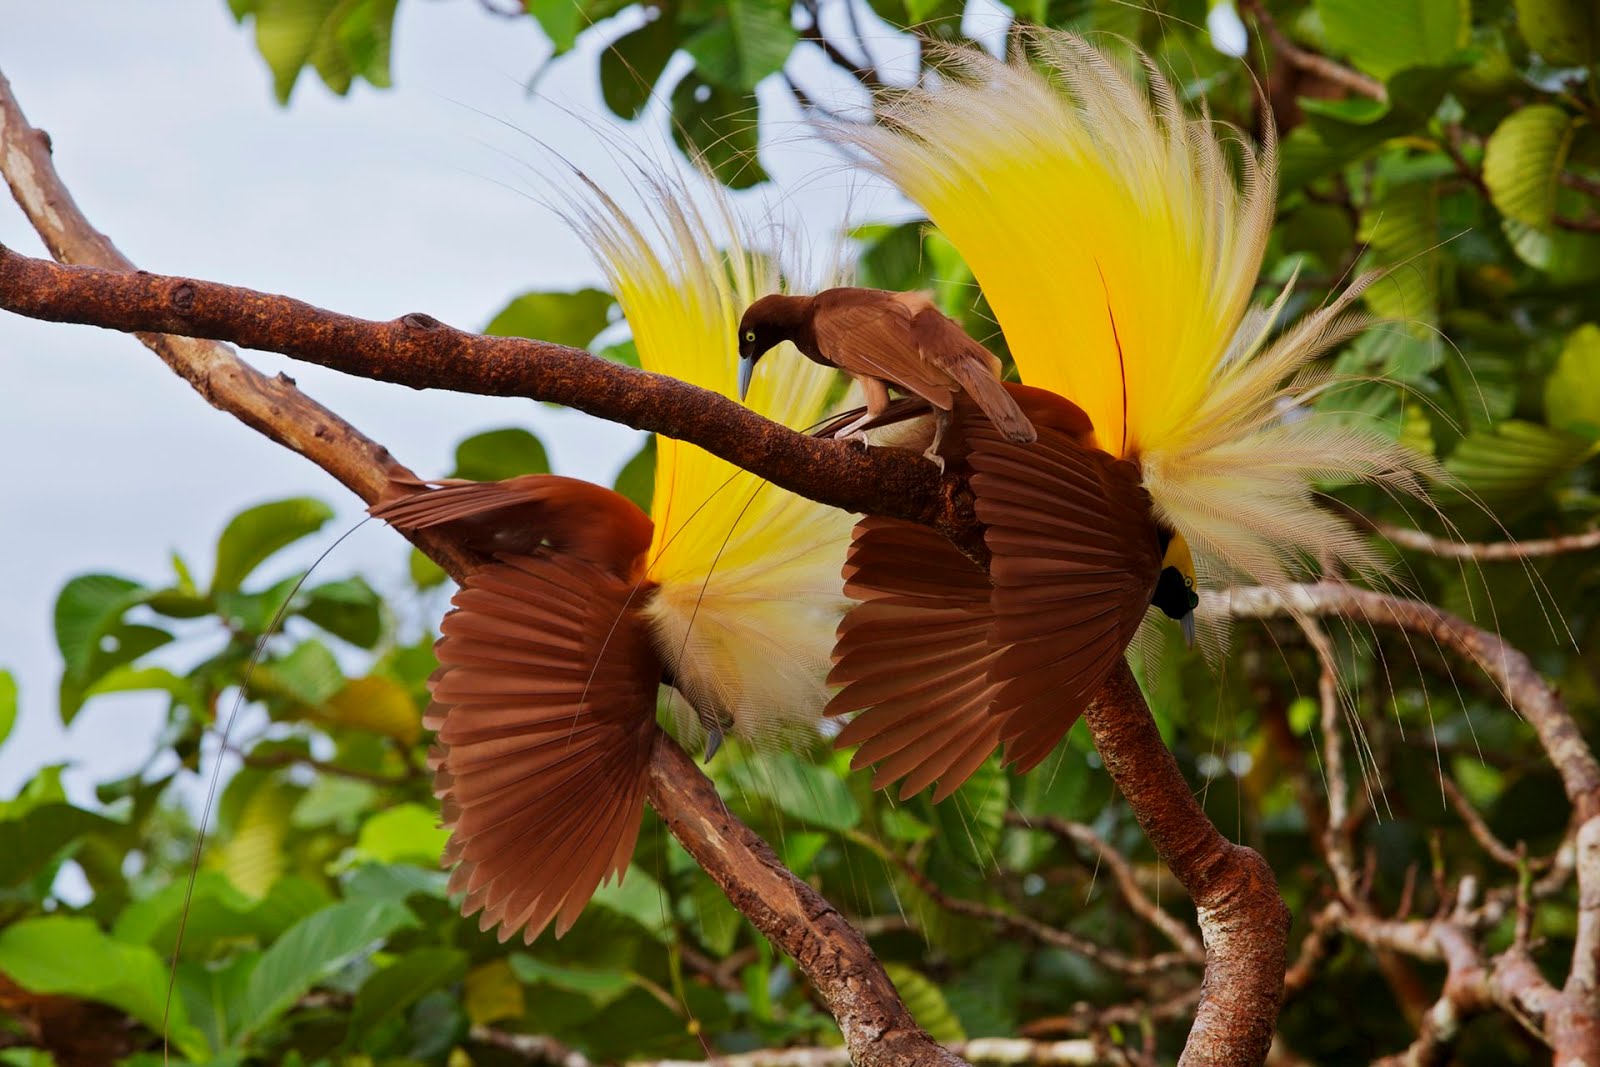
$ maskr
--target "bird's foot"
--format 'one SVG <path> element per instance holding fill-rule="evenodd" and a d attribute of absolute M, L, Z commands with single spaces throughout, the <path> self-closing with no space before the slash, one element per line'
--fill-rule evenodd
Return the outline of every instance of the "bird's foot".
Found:
<path fill-rule="evenodd" d="M 870 446 L 865 430 L 857 430 L 841 435 L 836 439 L 859 443 L 863 451 L 867 450 Z"/>
<path fill-rule="evenodd" d="M 942 476 L 946 468 L 946 460 L 943 456 L 934 451 L 934 446 L 930 446 L 923 454 L 923 457 L 936 466 Z"/>

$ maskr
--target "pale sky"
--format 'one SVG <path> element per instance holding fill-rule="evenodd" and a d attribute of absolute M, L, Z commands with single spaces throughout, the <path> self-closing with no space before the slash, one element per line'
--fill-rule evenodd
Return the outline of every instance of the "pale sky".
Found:
<path fill-rule="evenodd" d="M 148 0 L 134 5 L 87 0 L 0 0 L 0 63 L 31 122 L 53 135 L 57 165 L 88 217 L 140 266 L 289 294 L 332 309 L 382 320 L 421 310 L 459 327 L 480 329 L 510 296 L 529 289 L 573 289 L 599 280 L 589 255 L 546 210 L 510 188 L 546 159 L 525 129 L 605 181 L 621 173 L 577 116 L 604 116 L 589 54 L 550 70 L 531 99 L 522 85 L 549 50 L 532 21 L 493 18 L 472 3 L 404 2 L 396 30 L 393 91 L 358 87 L 342 100 L 305 75 L 288 110 L 278 108 L 248 30 L 235 26 L 223 0 Z M 90 802 L 92 783 L 135 771 L 162 719 L 165 700 L 144 696 L 98 698 L 64 732 L 55 713 L 60 664 L 52 634 L 53 597 L 69 576 L 93 570 L 165 582 L 174 549 L 208 576 L 214 539 L 227 518 L 250 504 L 297 494 L 319 495 L 341 510 L 315 547 L 322 548 L 361 514 L 352 497 L 319 470 L 209 407 L 133 338 L 89 328 L 39 323 L 0 313 L 0 363 L 6 402 L 0 421 L 0 469 L 8 499 L 0 513 L 0 666 L 15 672 L 23 693 L 19 725 L 0 751 L 0 797 L 7 797 L 43 763 L 71 761 L 66 780 L 74 800 Z M 608 483 L 643 438 L 634 432 L 529 402 L 416 392 L 353 379 L 272 356 L 248 354 L 267 373 L 286 370 L 307 390 L 425 475 L 445 472 L 458 439 L 483 429 L 520 424 L 540 434 L 560 472 Z M 834 156 L 805 138 L 781 85 L 769 79 L 761 94 L 775 118 L 762 159 L 785 191 L 784 208 L 833 224 L 849 203 L 859 216 L 899 210 L 842 172 Z M 398 536 L 369 525 L 323 566 L 329 578 L 362 570 L 383 589 L 397 589 L 405 555 Z M 31 255 L 43 249 L 7 197 L 0 204 L 0 242 Z M 794 59 L 824 91 L 847 92 L 813 55 Z"/>

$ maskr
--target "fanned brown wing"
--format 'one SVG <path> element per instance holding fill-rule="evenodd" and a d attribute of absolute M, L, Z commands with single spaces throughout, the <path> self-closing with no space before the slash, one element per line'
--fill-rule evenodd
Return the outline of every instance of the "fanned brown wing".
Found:
<path fill-rule="evenodd" d="M 427 483 L 413 479 L 393 479 L 385 499 L 370 509 L 371 514 L 404 531 L 448 526 L 474 550 L 493 555 L 507 553 L 532 554 L 542 545 L 609 567 L 620 576 L 628 576 L 636 559 L 648 550 L 653 531 L 650 519 L 635 504 L 611 490 L 583 480 L 548 474 L 532 474 L 495 482 L 477 482 L 455 479 Z"/>
<path fill-rule="evenodd" d="M 911 336 L 912 313 L 894 293 L 879 290 L 842 288 L 825 291 L 817 296 L 812 323 L 818 349 L 825 358 L 849 374 L 880 379 L 897 385 L 945 411 L 952 407 L 952 378 L 925 360 Z"/>
<path fill-rule="evenodd" d="M 1011 440 L 1026 443 L 1035 440 L 1035 428 L 999 380 L 1000 362 L 987 348 L 969 336 L 961 326 L 930 304 L 913 315 L 912 338 L 924 360 L 943 371 L 971 396 L 989 419 Z"/>
<path fill-rule="evenodd" d="M 1000 685 L 993 711 L 1001 719 L 1007 761 L 1026 771 L 1045 758 L 1082 712 L 1141 624 L 1158 578 L 1160 555 L 1157 530 L 1135 465 L 1085 445 L 1081 437 L 1050 424 L 1073 425 L 1075 418 L 1034 418 L 1040 434 L 1035 445 L 1014 444 L 963 404 L 957 413 L 970 447 L 971 485 L 992 558 L 994 624 L 989 641 L 999 648 L 991 676 Z"/>
<path fill-rule="evenodd" d="M 860 711 L 837 738 L 838 746 L 860 745 L 851 765 L 877 764 L 872 786 L 878 789 L 903 778 L 899 797 L 905 799 L 936 780 L 935 802 L 947 796 L 967 778 L 999 744 L 1001 721 L 989 713 L 996 689 L 988 676 L 999 651 L 989 648 L 991 586 L 987 574 L 939 534 L 921 526 L 882 517 L 869 517 L 857 524 L 844 571 L 846 594 L 861 601 L 841 622 L 829 683 L 845 685 L 825 709 L 828 716 Z"/>
<path fill-rule="evenodd" d="M 507 556 L 472 575 L 455 597 L 436 650 L 442 667 L 430 684 L 435 699 L 425 724 L 436 732 L 435 787 L 451 837 L 444 859 L 455 866 L 449 889 L 465 894 L 463 914 L 479 913 L 482 930 L 499 924 L 502 942 L 521 929 L 529 943 L 553 920 L 558 937 L 568 929 L 604 878 L 625 872 L 640 824 L 649 752 L 656 736 L 655 703 L 661 669 L 637 606 L 650 593 L 583 559 L 544 552 L 529 556 Z"/>

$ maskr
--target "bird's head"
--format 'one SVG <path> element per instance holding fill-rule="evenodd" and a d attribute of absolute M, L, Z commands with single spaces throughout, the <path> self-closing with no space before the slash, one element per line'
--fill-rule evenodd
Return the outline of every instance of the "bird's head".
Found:
<path fill-rule="evenodd" d="M 1194 611 L 1199 602 L 1193 557 L 1186 540 L 1180 532 L 1172 531 L 1168 538 L 1157 585 L 1151 603 L 1169 617 L 1179 622 L 1187 644 L 1192 647 L 1195 633 Z"/>
<path fill-rule="evenodd" d="M 756 364 L 767 352 L 783 341 L 793 339 L 804 315 L 806 303 L 804 298 L 781 294 L 771 294 L 755 301 L 745 311 L 738 328 L 737 345 L 739 360 L 738 388 L 740 401 L 744 399 L 749 389 Z"/>

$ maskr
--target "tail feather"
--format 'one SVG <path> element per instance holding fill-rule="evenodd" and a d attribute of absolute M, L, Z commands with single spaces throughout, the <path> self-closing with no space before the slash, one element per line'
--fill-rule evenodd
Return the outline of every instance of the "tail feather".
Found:
<path fill-rule="evenodd" d="M 655 700 L 661 670 L 639 602 L 650 593 L 601 564 L 545 550 L 531 556 L 508 556 L 468 578 L 443 623 L 437 650 L 442 667 L 430 683 L 435 702 L 425 722 L 439 735 L 431 759 L 444 823 L 452 834 L 443 862 L 455 865 L 450 890 L 465 894 L 463 913 L 479 912 L 482 929 L 499 926 L 502 941 L 521 930 L 527 942 L 552 923 L 560 937 L 605 878 L 624 874 L 641 821 L 648 759 L 656 737 Z"/>
<path fill-rule="evenodd" d="M 959 361 L 951 367 L 951 373 L 997 429 L 1011 441 L 1019 443 L 1031 443 L 1037 439 L 1036 429 L 1000 380 L 987 371 L 987 365 L 972 361 Z"/>

